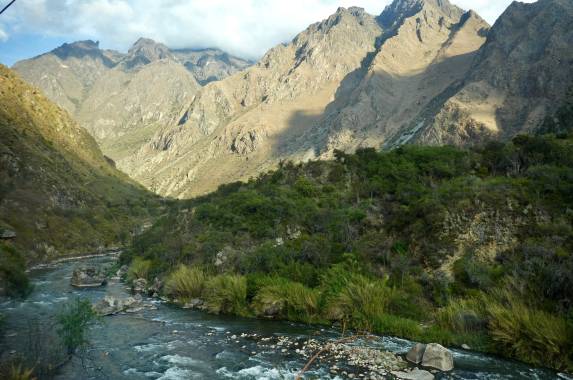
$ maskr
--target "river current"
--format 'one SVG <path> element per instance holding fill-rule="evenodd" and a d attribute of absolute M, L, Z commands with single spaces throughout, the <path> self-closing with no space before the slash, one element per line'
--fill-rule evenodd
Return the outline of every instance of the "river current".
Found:
<path fill-rule="evenodd" d="M 181 309 L 159 301 L 149 299 L 155 308 L 134 313 L 106 317 L 90 331 L 90 345 L 83 361 L 75 359 L 62 367 L 55 379 L 64 380 L 93 379 L 153 379 L 157 380 L 204 379 L 293 379 L 307 361 L 291 349 L 280 349 L 276 346 L 262 345 L 257 340 L 248 338 L 253 335 L 276 338 L 286 336 L 295 339 L 311 338 L 326 341 L 340 336 L 337 330 L 291 323 L 210 315 L 202 312 Z M 89 264 L 101 265 L 113 261 L 111 257 L 90 258 L 79 262 L 70 261 L 34 270 L 30 274 L 35 287 L 28 299 L 8 301 L 0 305 L 0 311 L 6 318 L 3 338 L 0 342 L 0 351 L 16 355 L 23 342 L 36 332 L 31 327 L 35 318 L 41 329 L 53 329 L 54 317 L 66 302 L 77 297 L 89 298 L 93 303 L 108 295 L 127 297 L 129 293 L 124 284 L 111 280 L 106 287 L 86 290 L 76 289 L 70 286 L 71 274 L 75 266 Z M 446 375 L 441 373 L 437 378 L 450 379 L 560 379 L 554 372 L 529 367 L 523 364 L 467 351 L 453 349 L 456 370 Z M 398 353 L 405 353 L 414 344 L 406 340 L 389 337 L 381 337 L 366 344 Z M 343 379 L 341 375 L 330 374 L 329 365 L 318 363 L 305 375 L 307 379 Z"/>

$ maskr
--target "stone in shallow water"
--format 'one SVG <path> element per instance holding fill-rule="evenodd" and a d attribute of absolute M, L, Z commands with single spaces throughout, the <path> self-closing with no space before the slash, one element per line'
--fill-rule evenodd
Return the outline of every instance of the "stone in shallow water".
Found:
<path fill-rule="evenodd" d="M 400 379 L 407 380 L 432 380 L 434 379 L 434 375 L 427 371 L 418 369 L 417 368 L 409 372 L 405 372 L 397 371 L 392 372 L 393 375 Z"/>
<path fill-rule="evenodd" d="M 106 284 L 106 279 L 105 275 L 98 269 L 94 267 L 83 267 L 81 268 L 76 268 L 73 272 L 71 280 L 71 285 L 75 287 L 82 288 L 87 288 L 98 287 L 102 286 Z"/>
<path fill-rule="evenodd" d="M 452 353 L 447 349 L 439 344 L 431 343 L 426 346 L 423 356 L 422 363 L 423 366 L 437 369 L 441 371 L 449 371 L 454 368 L 453 357 Z"/>
<path fill-rule="evenodd" d="M 421 343 L 417 343 L 416 345 L 412 347 L 408 353 L 407 352 L 406 359 L 410 362 L 415 364 L 419 364 L 423 361 L 422 360 L 426 347 L 427 346 Z"/>

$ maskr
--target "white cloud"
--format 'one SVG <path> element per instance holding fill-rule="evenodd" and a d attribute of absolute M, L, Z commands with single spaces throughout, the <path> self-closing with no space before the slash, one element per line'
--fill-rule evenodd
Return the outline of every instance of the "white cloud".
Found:
<path fill-rule="evenodd" d="M 165 43 L 171 47 L 218 47 L 237 55 L 249 58 L 258 58 L 272 46 L 291 39 L 310 24 L 324 19 L 334 12 L 338 6 L 361 6 L 373 14 L 379 14 L 391 0 L 174 0 L 20 0 L 9 10 L 13 14 L 8 20 L 11 32 L 64 37 L 70 41 L 88 38 L 101 41 L 103 46 L 125 51 L 139 36 L 149 37 Z M 472 8 L 492 23 L 512 0 L 453 0 L 463 8 Z M 0 29 L 0 41 L 3 34 Z"/>
<path fill-rule="evenodd" d="M 3 30 L 2 26 L 0 26 L 0 42 L 4 42 L 8 40 L 9 37 L 7 33 Z"/>

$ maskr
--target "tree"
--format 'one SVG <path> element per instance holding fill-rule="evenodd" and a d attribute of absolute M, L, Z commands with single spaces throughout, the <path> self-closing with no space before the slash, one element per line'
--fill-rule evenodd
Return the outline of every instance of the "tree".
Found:
<path fill-rule="evenodd" d="M 58 334 L 64 345 L 68 356 L 70 357 L 74 355 L 78 349 L 85 347 L 89 342 L 87 335 L 87 329 L 97 321 L 97 315 L 93 310 L 90 301 L 85 299 L 78 298 L 66 305 L 61 313 L 57 316 Z"/>

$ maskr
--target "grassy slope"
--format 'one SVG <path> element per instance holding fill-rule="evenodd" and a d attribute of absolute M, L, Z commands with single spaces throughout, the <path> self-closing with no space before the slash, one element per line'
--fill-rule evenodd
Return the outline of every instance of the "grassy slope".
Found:
<path fill-rule="evenodd" d="M 404 147 L 392 152 L 380 153 L 368 148 L 353 155 L 339 154 L 337 160 L 296 165 L 286 163 L 278 170 L 244 183 L 228 184 L 204 198 L 180 202 L 150 230 L 136 240 L 132 250 L 123 256 L 126 261 L 136 257 L 132 272 L 148 277 L 165 276 L 168 282 L 164 292 L 182 302 L 199 296 L 205 299 L 207 311 L 261 316 L 271 305 L 280 310 L 276 317 L 314 323 L 338 321 L 346 326 L 421 340 L 460 345 L 467 342 L 477 349 L 497 353 L 538 365 L 573 370 L 573 308 L 569 291 L 573 286 L 573 136 L 564 134 L 564 124 L 548 121 L 546 131 L 559 130 L 560 136 L 520 136 L 507 144 L 494 143 L 469 151 L 446 147 Z M 559 115 L 570 131 L 572 109 Z"/>
<path fill-rule="evenodd" d="M 113 167 L 104 157 L 91 136 L 74 122 L 65 111 L 48 101 L 39 91 L 20 80 L 10 69 L 0 66 L 0 160 L 0 224 L 17 232 L 16 246 L 22 248 L 29 262 L 68 254 L 87 253 L 101 247 L 117 245 L 129 241 L 129 234 L 149 216 L 149 206 L 157 203 L 157 199 Z"/>

